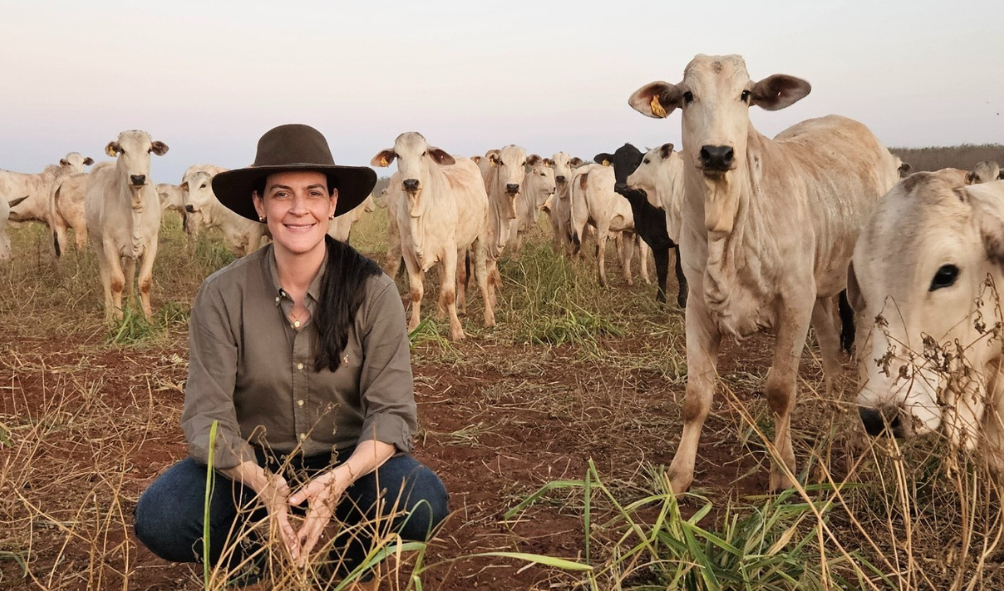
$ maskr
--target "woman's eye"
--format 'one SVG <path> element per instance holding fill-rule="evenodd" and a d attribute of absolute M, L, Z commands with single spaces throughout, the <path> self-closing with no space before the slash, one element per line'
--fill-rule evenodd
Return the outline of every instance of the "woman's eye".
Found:
<path fill-rule="evenodd" d="M 940 267 L 932 280 L 929 289 L 929 293 L 940 289 L 950 287 L 956 282 L 959 274 L 959 268 L 951 264 L 947 264 Z"/>

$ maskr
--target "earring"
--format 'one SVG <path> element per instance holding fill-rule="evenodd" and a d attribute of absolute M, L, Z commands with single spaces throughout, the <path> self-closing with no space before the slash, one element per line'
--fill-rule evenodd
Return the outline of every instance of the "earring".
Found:
<path fill-rule="evenodd" d="M 267 221 L 267 217 L 263 216 L 259 216 L 259 221 L 262 223 L 266 223 Z"/>
<path fill-rule="evenodd" d="M 332 214 L 329 219 L 331 220 L 335 219 L 335 215 L 333 214 Z"/>

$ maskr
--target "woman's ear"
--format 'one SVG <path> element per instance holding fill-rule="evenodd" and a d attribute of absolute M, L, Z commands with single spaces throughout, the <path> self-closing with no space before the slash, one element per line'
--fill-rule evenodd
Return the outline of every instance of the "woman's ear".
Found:
<path fill-rule="evenodd" d="M 337 207 L 338 195 L 338 189 L 334 188 L 331 192 L 330 205 L 329 215 L 329 219 L 333 219 L 335 211 Z"/>
<path fill-rule="evenodd" d="M 265 209 L 263 201 L 263 198 L 259 195 L 257 191 L 253 191 L 252 196 L 253 204 L 258 215 L 260 220 L 263 220 L 265 217 Z"/>

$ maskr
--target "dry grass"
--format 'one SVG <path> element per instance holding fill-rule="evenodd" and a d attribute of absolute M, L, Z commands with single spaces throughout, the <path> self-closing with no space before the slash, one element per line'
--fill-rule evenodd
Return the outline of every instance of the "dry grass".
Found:
<path fill-rule="evenodd" d="M 978 162 L 989 160 L 1004 164 L 1004 145 L 996 144 L 987 144 L 977 145 L 967 144 L 962 146 L 946 147 L 904 148 L 890 148 L 890 151 L 912 166 L 912 172 L 939 170 L 945 168 L 956 168 L 964 170 L 972 170 Z"/>

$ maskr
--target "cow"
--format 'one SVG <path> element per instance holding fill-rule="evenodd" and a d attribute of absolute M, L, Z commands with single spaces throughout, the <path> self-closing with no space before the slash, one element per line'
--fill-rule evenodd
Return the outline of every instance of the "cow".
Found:
<path fill-rule="evenodd" d="M 11 255 L 11 241 L 7 231 L 8 220 L 12 206 L 16 206 L 28 198 L 28 195 L 15 199 L 9 202 L 5 199 L 0 199 L 0 261 L 9 260 Z"/>
<path fill-rule="evenodd" d="M 186 209 L 186 195 L 184 190 L 178 185 L 167 183 L 157 183 L 156 188 L 161 205 L 162 213 L 170 210 L 176 212 L 180 217 L 181 225 L 187 236 L 188 251 L 193 254 L 201 225 L 201 216 L 197 213 L 189 213 Z"/>
<path fill-rule="evenodd" d="M 498 262 L 506 246 L 512 237 L 511 232 L 512 223 L 516 218 L 516 202 L 524 190 L 524 186 L 528 156 L 524 148 L 514 145 L 509 145 L 497 150 L 490 150 L 483 161 L 487 160 L 487 166 L 479 163 L 479 170 L 484 181 L 489 203 L 488 231 L 486 248 L 487 252 L 488 279 L 492 296 L 501 288 L 501 276 L 498 270 Z"/>
<path fill-rule="evenodd" d="M 612 165 L 615 177 L 615 191 L 626 199 L 631 207 L 636 232 L 650 247 L 654 255 L 658 285 L 656 297 L 658 302 L 665 303 L 670 249 L 677 249 L 675 269 L 678 285 L 677 304 L 682 309 L 686 307 L 688 289 L 678 249 L 680 210 L 683 197 L 683 173 L 682 159 L 673 150 L 673 144 L 668 143 L 643 154 L 632 144 L 627 143 L 612 154 L 602 153 L 595 156 L 594 161 L 599 164 Z M 667 229 L 673 227 L 672 235 Z"/>
<path fill-rule="evenodd" d="M 376 206 L 372 195 L 370 195 L 358 206 L 346 213 L 335 218 L 329 222 L 328 234 L 333 238 L 347 244 L 349 243 L 352 226 L 361 219 L 364 214 L 370 212 L 374 211 Z"/>
<path fill-rule="evenodd" d="M 389 181 L 388 185 L 384 190 L 385 194 L 383 200 L 388 212 L 388 227 L 386 263 L 383 268 L 388 276 L 395 278 L 400 270 L 403 260 L 401 237 L 398 225 L 398 216 L 397 209 L 402 197 L 402 179 L 399 172 L 394 172 Z"/>
<path fill-rule="evenodd" d="M 516 218 L 512 221 L 509 233 L 513 243 L 512 248 L 515 255 L 520 251 L 526 234 L 535 226 L 540 210 L 549 197 L 554 194 L 556 187 L 552 160 L 533 154 L 527 158 L 527 170 L 523 188 L 517 195 L 515 202 L 515 208 Z"/>
<path fill-rule="evenodd" d="M 56 258 L 61 257 L 67 246 L 66 229 L 73 228 L 75 237 L 75 245 L 78 251 L 82 251 L 87 243 L 87 229 L 84 209 L 87 183 L 91 175 L 85 172 L 77 172 L 58 177 L 52 184 L 48 201 L 49 212 L 48 216 L 49 224 L 53 237 L 53 245 Z M 112 166 L 113 162 L 107 161 L 95 165 L 91 172 Z"/>
<path fill-rule="evenodd" d="M 563 253 L 567 256 L 571 256 L 573 252 L 573 246 L 571 230 L 571 220 L 570 181 L 575 169 L 584 163 L 579 157 L 571 157 L 563 152 L 557 152 L 552 157 L 556 187 L 555 193 L 550 205 L 545 208 L 550 218 L 553 232 L 552 239 L 552 248 L 556 254 Z"/>
<path fill-rule="evenodd" d="M 38 221 L 49 225 L 50 197 L 52 186 L 56 179 L 69 174 L 84 172 L 86 167 L 95 163 L 92 158 L 83 156 L 76 152 L 71 152 L 61 159 L 58 165 L 49 165 L 41 173 L 29 174 L 0 170 L 0 198 L 9 202 L 20 197 L 27 197 L 27 199 L 21 200 L 16 208 L 11 207 L 10 220 L 19 222 L 30 221 Z"/>
<path fill-rule="evenodd" d="M 983 161 L 976 164 L 972 171 L 966 173 L 965 182 L 967 185 L 990 182 L 995 180 L 1004 179 L 1004 172 L 996 162 L 992 161 Z"/>
<path fill-rule="evenodd" d="M 571 231 L 575 254 L 581 247 L 587 225 L 592 224 L 596 229 L 598 280 L 601 286 L 606 286 L 605 258 L 606 242 L 611 233 L 620 234 L 619 251 L 625 283 L 633 285 L 631 266 L 636 241 L 633 212 L 629 203 L 614 191 L 615 177 L 612 167 L 596 164 L 589 164 L 576 169 L 570 181 Z M 649 282 L 647 266 L 648 245 L 640 241 L 641 274 L 644 281 Z"/>
<path fill-rule="evenodd" d="M 409 330 L 415 330 L 420 324 L 424 273 L 439 261 L 441 290 L 439 301 L 439 314 L 449 316 L 451 340 L 466 338 L 457 314 L 457 299 L 464 306 L 463 291 L 457 298 L 458 284 L 462 287 L 465 281 L 464 263 L 468 248 L 473 247 L 476 277 L 484 302 L 484 323 L 486 327 L 494 326 L 493 297 L 489 292 L 486 264 L 486 245 L 488 213 L 488 198 L 478 166 L 468 158 L 455 158 L 441 149 L 430 146 L 422 135 L 416 132 L 406 132 L 396 138 L 394 147 L 380 151 L 371 160 L 371 166 L 386 167 L 396 159 L 401 180 L 400 187 L 389 186 L 391 193 L 398 191 L 397 217 L 404 259 L 408 271 L 412 304 Z"/>
<path fill-rule="evenodd" d="M 131 130 L 120 133 L 117 139 L 106 144 L 106 154 L 116 158 L 115 165 L 100 168 L 89 175 L 85 201 L 85 214 L 90 242 L 96 251 L 105 298 L 105 317 L 108 322 L 123 318 L 122 297 L 124 289 L 128 299 L 132 299 L 136 264 L 140 263 L 138 282 L 143 315 L 148 319 L 152 317 L 151 296 L 153 264 L 157 251 L 161 211 L 159 198 L 150 177 L 150 154 L 163 155 L 170 149 L 165 143 L 153 140 L 146 131 Z"/>
<path fill-rule="evenodd" d="M 660 119 L 681 108 L 685 193 L 679 246 L 690 291 L 685 317 L 688 371 L 681 441 L 668 472 L 674 492 L 681 495 L 692 483 L 701 429 L 709 411 L 717 378 L 717 356 L 723 335 L 741 339 L 766 329 L 775 335 L 775 349 L 765 388 L 768 405 L 775 420 L 774 448 L 785 468 L 773 463 L 770 470 L 770 488 L 776 490 L 790 487 L 796 466 L 790 435 L 791 413 L 795 403 L 797 370 L 811 322 L 821 349 L 827 393 L 833 391 L 842 366 L 839 338 L 833 320 L 834 297 L 845 288 L 848 266 L 857 236 L 878 200 L 898 179 L 897 160 L 862 123 L 836 115 L 802 121 L 770 139 L 755 130 L 748 115 L 750 106 L 779 111 L 809 94 L 810 83 L 789 75 L 773 75 L 757 82 L 751 80 L 741 56 L 697 56 L 686 67 L 682 83 L 651 82 L 629 97 L 629 105 L 645 115 Z"/>
<path fill-rule="evenodd" d="M 180 187 L 185 195 L 185 208 L 187 213 L 200 215 L 201 225 L 206 228 L 218 228 L 223 236 L 224 243 L 229 250 L 238 256 L 244 256 L 260 248 L 268 235 L 266 224 L 253 221 L 236 213 L 222 204 L 215 195 L 212 188 L 212 180 L 215 174 L 226 170 L 219 167 L 201 165 L 197 168 L 191 166 L 186 172 Z"/>
<path fill-rule="evenodd" d="M 1001 295 L 1004 278 L 1004 181 L 961 187 L 953 171 L 918 172 L 897 184 L 882 200 L 860 235 L 848 270 L 848 296 L 861 325 L 857 345 L 861 389 L 856 400 L 862 421 L 868 433 L 874 436 L 887 432 L 903 438 L 942 430 L 955 448 L 982 450 L 994 471 L 1004 471 L 1004 397 Z"/>

